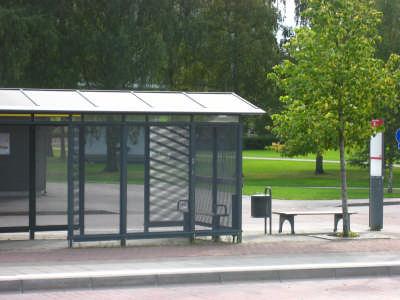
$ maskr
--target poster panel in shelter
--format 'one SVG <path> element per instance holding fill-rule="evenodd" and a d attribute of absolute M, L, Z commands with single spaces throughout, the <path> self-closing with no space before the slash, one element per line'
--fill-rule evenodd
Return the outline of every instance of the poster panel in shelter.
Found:
<path fill-rule="evenodd" d="M 0 227 L 17 227 L 29 225 L 29 126 L 15 126 L 1 125 L 0 128 L 0 201 Z"/>

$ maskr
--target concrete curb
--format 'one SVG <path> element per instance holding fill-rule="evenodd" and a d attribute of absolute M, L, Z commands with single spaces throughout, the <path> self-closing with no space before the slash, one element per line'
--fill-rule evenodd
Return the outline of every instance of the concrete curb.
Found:
<path fill-rule="evenodd" d="M 128 271 L 64 273 L 46 274 L 28 274 L 12 276 L 0 276 L 0 293 L 22 293 L 41 290 L 97 289 L 102 288 L 154 286 L 212 283 L 258 281 L 281 281 L 315 279 L 332 279 L 356 277 L 400 276 L 400 262 L 390 263 L 384 263 L 358 264 L 331 264 L 283 266 L 237 267 L 223 267 L 159 270 Z"/>

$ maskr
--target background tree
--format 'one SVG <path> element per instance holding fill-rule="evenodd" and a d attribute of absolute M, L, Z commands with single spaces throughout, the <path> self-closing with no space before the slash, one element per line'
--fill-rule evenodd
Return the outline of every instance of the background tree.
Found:
<path fill-rule="evenodd" d="M 347 180 L 345 154 L 346 148 L 354 145 L 367 143 L 371 134 L 370 120 L 391 97 L 394 86 L 394 82 L 385 69 L 382 61 L 374 57 L 376 44 L 379 38 L 377 30 L 381 15 L 374 7 L 374 2 L 363 0 L 309 0 L 305 11 L 303 15 L 307 20 L 308 25 L 296 30 L 296 34 L 285 47 L 292 60 L 286 60 L 281 64 L 275 67 L 270 77 L 274 79 L 285 94 L 281 99 L 287 108 L 301 106 L 308 112 L 309 116 L 328 127 L 323 129 L 324 133 L 336 137 L 336 147 L 339 148 L 340 159 L 341 193 L 343 214 L 343 235 L 347 237 L 350 231 L 349 224 L 347 198 Z"/>
<path fill-rule="evenodd" d="M 315 175 L 324 174 L 323 157 L 324 149 L 334 148 L 335 142 L 334 137 L 324 134 L 325 127 L 321 126 L 309 117 L 308 113 L 300 106 L 297 107 L 286 108 L 284 113 L 274 115 L 273 119 L 275 126 L 272 127 L 272 132 L 276 135 L 279 140 L 285 144 L 281 151 L 282 155 L 291 157 L 312 154 L 316 154 L 315 165 Z M 307 0 L 294 0 L 295 18 L 296 24 L 304 26 L 307 25 L 307 20 L 302 14 L 306 8 Z M 280 43 L 280 46 L 283 47 L 282 52 L 285 59 L 291 59 L 283 46 L 289 42 L 294 35 L 295 28 L 283 26 L 283 38 Z M 282 0 L 286 10 L 286 1 Z M 310 134 L 312 132 L 316 134 Z"/>
<path fill-rule="evenodd" d="M 282 58 L 276 40 L 278 13 L 274 5 L 275 0 L 217 0 L 213 1 L 197 0 L 116 0 L 112 1 L 62 0 L 57 1 L 5 0 L 0 2 L 0 87 L 10 87 L 108 89 L 222 91 L 234 91 L 271 112 L 279 110 L 278 94 L 274 85 L 263 76 Z M 112 137 L 117 133 L 109 131 L 107 135 L 109 154 L 107 161 L 111 164 L 117 154 L 117 145 Z M 271 121 L 266 117 L 250 119 L 251 125 L 260 133 L 264 133 L 266 123 Z M 116 170 L 113 165 L 107 165 L 106 170 Z"/>
<path fill-rule="evenodd" d="M 290 157 L 300 155 L 306 155 L 311 153 L 316 154 L 315 174 L 324 174 L 323 163 L 323 153 L 328 149 L 334 149 L 336 146 L 337 136 L 333 134 L 334 130 L 331 123 L 327 119 L 321 118 L 319 111 L 309 111 L 316 107 L 310 107 L 299 101 L 292 101 L 288 98 L 282 97 L 282 102 L 286 104 L 281 112 L 272 116 L 274 124 L 273 129 L 274 134 L 278 137 L 280 141 L 284 142 L 285 146 L 282 153 Z"/>
<path fill-rule="evenodd" d="M 375 4 L 377 9 L 383 13 L 381 24 L 377 27 L 382 38 L 378 44 L 376 56 L 381 59 L 388 62 L 388 68 L 394 71 L 396 67 L 396 63 L 393 59 L 389 60 L 391 54 L 400 54 L 400 1 L 375 0 Z M 385 107 L 382 115 L 385 119 L 385 126 L 384 135 L 385 147 L 384 156 L 385 164 L 388 170 L 387 191 L 392 194 L 393 186 L 393 165 L 400 160 L 400 153 L 397 147 L 397 143 L 395 139 L 395 132 L 400 126 L 400 116 L 397 105 L 400 89 L 398 88 L 397 96 L 394 96 L 390 104 Z M 369 145 L 364 145 L 352 151 L 349 162 L 354 165 L 362 166 L 366 167 L 369 166 Z"/>
<path fill-rule="evenodd" d="M 382 22 L 379 26 L 379 32 L 382 37 L 381 41 L 378 45 L 377 56 L 385 61 L 388 61 L 388 67 L 394 74 L 396 77 L 398 67 L 397 60 L 393 56 L 391 57 L 392 54 L 400 54 L 400 1 L 375 0 L 377 9 L 383 13 Z M 385 164 L 388 168 L 388 178 L 387 182 L 388 192 L 392 194 L 393 186 L 393 165 L 400 160 L 400 153 L 397 147 L 397 143 L 395 139 L 395 132 L 400 126 L 400 114 L 398 106 L 399 105 L 400 85 L 397 85 L 397 95 L 394 96 L 390 104 L 384 108 L 383 115 L 385 119 L 385 129 L 384 133 L 385 147 L 384 160 L 385 158 Z"/>

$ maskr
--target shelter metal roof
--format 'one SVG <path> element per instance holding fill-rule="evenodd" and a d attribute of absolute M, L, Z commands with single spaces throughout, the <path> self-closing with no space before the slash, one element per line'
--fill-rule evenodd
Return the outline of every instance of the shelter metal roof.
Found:
<path fill-rule="evenodd" d="M 175 92 L 160 92 L 156 91 L 148 92 L 126 90 L 122 91 L 78 90 L 49 90 L 27 89 L 0 89 L 0 112 L 27 112 L 31 113 L 42 112 L 81 113 L 154 113 L 161 114 L 165 113 L 170 114 L 178 113 L 197 114 L 224 114 L 257 115 L 265 113 L 263 110 L 252 104 L 234 93 L 223 93 Z"/>

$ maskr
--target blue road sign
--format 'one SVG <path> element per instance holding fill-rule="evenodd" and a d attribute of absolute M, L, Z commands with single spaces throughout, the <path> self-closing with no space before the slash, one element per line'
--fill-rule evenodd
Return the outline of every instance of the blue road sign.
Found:
<path fill-rule="evenodd" d="M 400 151 L 400 129 L 397 129 L 396 134 L 395 133 L 396 140 L 398 144 L 398 148 Z"/>

